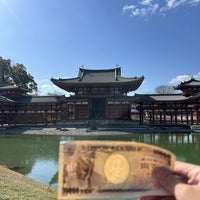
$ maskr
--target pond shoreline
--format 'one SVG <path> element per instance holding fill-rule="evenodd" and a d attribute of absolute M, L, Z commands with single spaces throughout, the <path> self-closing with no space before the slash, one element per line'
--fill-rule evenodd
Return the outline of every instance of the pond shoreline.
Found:
<path fill-rule="evenodd" d="M 37 135 L 48 135 L 69 136 L 84 136 L 97 135 L 95 136 L 102 135 L 124 135 L 137 133 L 140 134 L 146 133 L 145 134 L 159 133 L 164 134 L 169 134 L 188 133 L 188 134 L 192 133 L 192 130 L 190 126 L 184 125 L 171 126 L 167 125 L 158 125 L 154 126 L 144 125 L 140 125 L 142 126 L 132 127 L 107 127 L 103 128 L 93 127 L 88 128 L 82 127 L 75 127 L 43 126 L 6 126 L 0 127 L 0 134 L 16 134 Z"/>

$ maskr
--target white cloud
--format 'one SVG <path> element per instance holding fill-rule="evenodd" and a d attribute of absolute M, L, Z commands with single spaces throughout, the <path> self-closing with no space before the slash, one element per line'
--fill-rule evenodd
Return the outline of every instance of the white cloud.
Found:
<path fill-rule="evenodd" d="M 197 74 L 192 76 L 194 77 L 194 78 L 199 80 L 200 78 L 200 72 Z"/>
<path fill-rule="evenodd" d="M 39 95 L 57 94 L 69 96 L 69 93 L 61 89 L 55 85 L 48 79 L 42 79 L 44 80 L 39 80 L 37 81 L 38 87 L 38 91 Z"/>
<path fill-rule="evenodd" d="M 148 0 L 144 1 L 142 1 L 139 3 L 143 6 L 133 5 L 125 5 L 123 8 L 123 12 L 125 12 L 123 13 L 130 12 L 131 17 L 132 16 L 144 16 L 151 15 L 155 14 L 156 10 L 159 8 L 159 4 L 151 4 L 151 1 Z M 146 2 L 148 1 L 148 3 Z"/>
<path fill-rule="evenodd" d="M 183 4 L 183 1 L 171 0 L 167 0 L 167 5 L 165 5 L 169 8 L 174 8 L 181 5 L 181 1 Z"/>
<path fill-rule="evenodd" d="M 187 75 L 180 75 L 176 77 L 171 79 L 169 82 L 171 84 L 178 84 L 178 83 L 190 80 L 191 76 Z"/>
<path fill-rule="evenodd" d="M 159 0 L 139 0 L 141 1 L 136 1 L 132 4 L 128 5 L 125 5 L 122 10 L 125 13 L 130 13 L 130 16 L 134 17 L 135 16 L 142 16 L 142 17 L 154 15 L 164 15 L 169 11 L 178 7 L 183 6 L 196 6 L 200 5 L 200 0 L 167 0 L 163 1 Z"/>
<path fill-rule="evenodd" d="M 191 79 L 191 77 L 193 77 L 197 80 L 199 80 L 200 78 L 200 72 L 195 75 L 178 75 L 177 77 L 173 78 L 169 81 L 169 84 L 171 84 L 175 85 L 185 81 L 187 81 Z"/>
<path fill-rule="evenodd" d="M 200 3 L 200 0 L 194 0 L 190 2 L 193 4 Z"/>
<path fill-rule="evenodd" d="M 40 86 L 42 87 L 41 88 L 45 89 L 46 88 L 53 88 L 54 87 L 55 89 L 55 86 L 53 86 L 48 84 L 44 84 Z"/>
<path fill-rule="evenodd" d="M 143 0 L 139 2 L 139 4 L 144 5 L 150 5 L 152 1 L 153 0 Z"/>
<path fill-rule="evenodd" d="M 133 5 L 125 5 L 122 10 L 123 10 L 124 13 L 128 11 L 129 11 L 133 10 L 137 7 Z"/>

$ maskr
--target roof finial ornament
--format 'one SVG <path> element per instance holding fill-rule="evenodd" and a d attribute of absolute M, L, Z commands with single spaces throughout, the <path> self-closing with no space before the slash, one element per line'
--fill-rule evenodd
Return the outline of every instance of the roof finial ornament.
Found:
<path fill-rule="evenodd" d="M 191 76 L 191 80 L 195 80 L 194 76 L 192 74 Z"/>
<path fill-rule="evenodd" d="M 116 68 L 120 68 L 120 65 L 116 64 Z"/>
<path fill-rule="evenodd" d="M 81 65 L 79 69 L 78 78 L 79 76 L 79 81 L 81 81 L 84 75 L 84 65 Z"/>
<path fill-rule="evenodd" d="M 117 64 L 116 63 L 115 74 L 115 80 L 118 80 L 119 75 L 120 77 L 119 72 L 120 66 Z"/>

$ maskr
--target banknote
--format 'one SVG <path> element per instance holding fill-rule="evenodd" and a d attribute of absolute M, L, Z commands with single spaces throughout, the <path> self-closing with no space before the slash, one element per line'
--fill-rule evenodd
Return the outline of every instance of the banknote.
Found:
<path fill-rule="evenodd" d="M 77 199 L 93 199 L 130 198 L 148 195 L 167 195 L 167 193 L 154 184 L 152 176 L 153 169 L 160 166 L 164 166 L 172 170 L 173 170 L 176 158 L 174 154 L 167 150 L 151 145 L 135 142 L 122 142 L 100 141 L 82 141 L 64 142 L 64 141 L 60 143 L 59 164 L 59 175 L 58 196 L 58 200 Z"/>

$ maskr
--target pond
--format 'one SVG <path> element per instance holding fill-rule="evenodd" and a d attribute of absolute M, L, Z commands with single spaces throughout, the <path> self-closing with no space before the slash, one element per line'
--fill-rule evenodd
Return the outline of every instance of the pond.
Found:
<path fill-rule="evenodd" d="M 178 160 L 194 163 L 200 165 L 200 135 L 182 134 L 134 134 L 134 133 L 130 135 L 116 136 L 53 136 L 31 135 L 14 134 L 10 135 L 0 135 L 0 165 L 4 165 L 29 177 L 44 184 L 48 185 L 54 188 L 58 188 L 57 182 L 58 162 L 59 142 L 66 140 L 70 141 L 77 140 L 105 140 L 128 141 L 136 141 L 154 145 L 165 148 L 171 151 L 176 154 Z"/>

